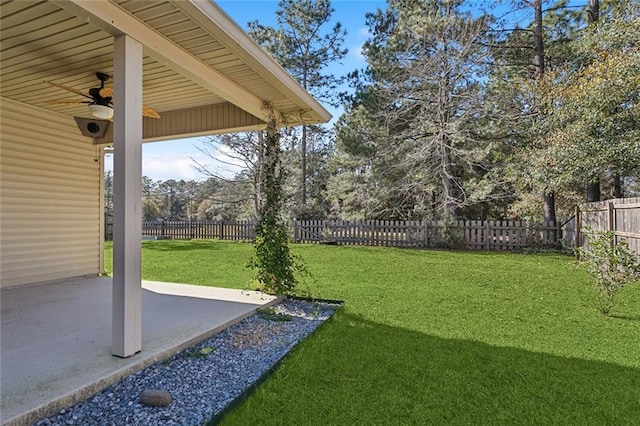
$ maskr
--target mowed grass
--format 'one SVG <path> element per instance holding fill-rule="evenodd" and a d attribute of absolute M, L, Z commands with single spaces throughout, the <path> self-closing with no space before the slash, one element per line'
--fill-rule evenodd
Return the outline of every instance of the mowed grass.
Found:
<path fill-rule="evenodd" d="M 499 424 L 640 425 L 640 285 L 628 287 L 620 295 L 610 317 L 603 317 L 595 308 L 586 273 L 576 268 L 572 257 L 549 254 L 530 255 L 475 252 L 419 251 L 387 248 L 292 245 L 293 252 L 302 255 L 319 286 L 311 286 L 317 297 L 344 300 L 344 307 L 308 339 L 294 349 L 266 382 L 221 420 L 224 425 L 406 425 L 439 424 Z M 143 243 L 143 277 L 147 279 L 243 288 L 252 274 L 243 267 L 253 251 L 250 244 L 209 241 L 155 241 Z"/>

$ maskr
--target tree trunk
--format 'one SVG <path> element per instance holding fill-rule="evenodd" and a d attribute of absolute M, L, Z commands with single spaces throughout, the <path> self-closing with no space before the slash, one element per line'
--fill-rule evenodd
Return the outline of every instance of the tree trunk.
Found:
<path fill-rule="evenodd" d="M 588 2 L 587 11 L 588 17 L 588 21 L 590 24 L 599 20 L 599 0 L 589 0 Z"/>
<path fill-rule="evenodd" d="M 600 183 L 600 179 L 598 178 L 587 183 L 586 190 L 586 201 L 589 202 L 600 201 L 601 197 Z M 587 8 L 588 20 L 590 25 L 599 20 L 599 0 L 589 0 Z"/>
<path fill-rule="evenodd" d="M 546 192 L 543 194 L 544 202 L 544 220 L 548 222 L 556 222 L 555 196 L 554 192 Z"/>
<path fill-rule="evenodd" d="M 301 206 L 306 206 L 307 192 L 306 184 L 307 170 L 306 172 L 307 166 L 307 126 L 303 125 L 302 127 L 301 150 L 300 154 L 301 158 L 301 186 L 300 190 L 301 196 Z"/>
<path fill-rule="evenodd" d="M 615 175 L 614 174 L 613 179 L 614 195 L 613 193 L 614 198 L 623 198 L 624 196 L 622 185 L 622 180 L 620 176 L 619 175 Z"/>
<path fill-rule="evenodd" d="M 534 32 L 535 46 L 535 58 L 536 74 L 539 78 L 545 73 L 545 68 L 543 30 L 542 0 L 534 0 L 535 18 Z M 555 195 L 553 191 L 545 191 L 543 195 L 544 211 L 544 221 L 556 221 L 555 199 Z"/>
<path fill-rule="evenodd" d="M 437 196 L 436 191 L 431 191 L 431 200 L 432 214 L 432 218 L 434 221 L 437 217 L 438 213 L 438 209 Z"/>
<path fill-rule="evenodd" d="M 451 221 L 456 219 L 457 215 L 457 206 L 455 193 L 456 189 L 453 176 L 450 151 L 448 138 L 445 137 L 443 144 L 443 165 L 442 163 L 443 170 L 442 183 L 444 192 L 443 209 L 443 219 L 446 221 Z"/>
<path fill-rule="evenodd" d="M 598 178 L 597 180 L 591 183 L 588 183 L 586 187 L 586 201 L 589 202 L 601 201 L 600 181 Z"/>
<path fill-rule="evenodd" d="M 534 0 L 535 18 L 534 32 L 535 46 L 535 59 L 536 73 L 538 77 L 543 76 L 545 69 L 544 53 L 543 34 L 542 5 L 542 0 Z"/>
<path fill-rule="evenodd" d="M 262 205 L 262 185 L 265 147 L 264 142 L 264 133 L 261 129 L 258 133 L 258 145 L 257 154 L 258 158 L 257 165 L 256 169 L 253 174 L 254 194 L 253 198 L 254 206 L 254 213 L 256 218 L 259 218 L 261 205 Z"/>

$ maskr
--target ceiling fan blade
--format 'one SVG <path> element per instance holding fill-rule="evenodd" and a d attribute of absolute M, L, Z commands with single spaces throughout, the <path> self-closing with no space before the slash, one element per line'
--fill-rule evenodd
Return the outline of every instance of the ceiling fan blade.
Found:
<path fill-rule="evenodd" d="M 91 101 L 71 100 L 50 100 L 52 101 L 47 101 L 47 104 L 89 104 L 93 103 Z"/>
<path fill-rule="evenodd" d="M 152 108 L 145 105 L 143 105 L 142 111 L 142 115 L 146 117 L 155 118 L 160 118 L 159 113 Z M 114 93 L 113 88 L 109 87 L 100 89 L 99 95 L 105 98 L 114 98 Z M 111 100 L 110 105 L 114 104 Z"/>
<path fill-rule="evenodd" d="M 104 98 L 111 97 L 112 99 L 114 95 L 113 88 L 101 88 L 99 92 L 100 96 Z"/>
<path fill-rule="evenodd" d="M 154 118 L 158 119 L 160 118 L 160 114 L 152 108 L 148 106 L 144 105 L 143 104 L 142 111 L 142 115 L 146 117 Z"/>
<path fill-rule="evenodd" d="M 55 87 L 57 87 L 68 91 L 79 95 L 90 99 L 93 99 L 90 95 L 86 93 L 76 89 L 66 86 L 49 81 L 43 81 Z"/>

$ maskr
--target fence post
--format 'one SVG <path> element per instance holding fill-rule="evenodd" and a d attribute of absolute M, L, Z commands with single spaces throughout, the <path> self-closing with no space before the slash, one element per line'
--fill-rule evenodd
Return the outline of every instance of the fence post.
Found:
<path fill-rule="evenodd" d="M 429 247 L 428 242 L 428 221 L 423 219 L 421 222 L 421 236 L 422 246 L 423 248 L 427 248 Z"/>
<path fill-rule="evenodd" d="M 293 242 L 296 243 L 298 242 L 298 223 L 296 218 L 293 218 L 292 222 L 293 226 L 292 234 L 293 232 Z"/>
<path fill-rule="evenodd" d="M 487 220 L 485 220 L 484 227 L 484 244 L 485 250 L 489 250 L 490 246 L 489 237 L 489 221 Z"/>
<path fill-rule="evenodd" d="M 608 212 L 608 230 L 611 231 L 616 231 L 615 220 L 614 210 L 614 206 L 613 202 L 609 202 L 607 206 Z"/>
<path fill-rule="evenodd" d="M 614 206 L 613 202 L 609 202 L 607 206 L 608 212 L 608 230 L 612 232 L 613 232 L 613 237 L 611 242 L 612 246 L 613 247 L 617 242 L 617 237 L 616 233 L 617 229 L 615 222 L 615 213 Z"/>
<path fill-rule="evenodd" d="M 574 242 L 574 253 L 577 259 L 579 256 L 579 251 L 578 249 L 581 244 L 581 223 L 580 208 L 577 204 L 575 208 Z"/>

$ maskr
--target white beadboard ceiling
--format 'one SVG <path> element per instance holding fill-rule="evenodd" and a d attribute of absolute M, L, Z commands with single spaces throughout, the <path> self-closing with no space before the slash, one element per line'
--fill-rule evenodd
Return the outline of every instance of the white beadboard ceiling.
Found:
<path fill-rule="evenodd" d="M 88 116 L 86 104 L 55 104 L 57 100 L 84 100 L 79 96 L 43 82 L 47 80 L 86 92 L 90 88 L 100 86 L 94 74 L 100 72 L 113 76 L 113 35 L 105 30 L 104 25 L 94 24 L 95 19 L 76 12 L 95 6 L 90 3 L 98 0 L 46 1 L 1 0 L 0 5 L 0 64 L 0 95 L 4 97 L 68 115 Z M 222 76 L 224 87 L 261 102 L 268 102 L 285 117 L 288 125 L 327 122 L 331 115 L 263 51 L 214 3 L 207 0 L 171 0 L 159 1 L 99 0 L 111 11 L 126 14 L 136 19 L 143 29 L 159 35 L 197 60 L 196 66 L 204 65 Z M 168 61 L 158 61 L 146 47 L 143 63 L 143 102 L 160 113 L 235 101 L 222 90 L 216 91 Z M 108 81 L 106 87 L 113 87 L 113 81 Z"/>

